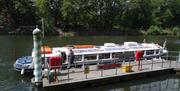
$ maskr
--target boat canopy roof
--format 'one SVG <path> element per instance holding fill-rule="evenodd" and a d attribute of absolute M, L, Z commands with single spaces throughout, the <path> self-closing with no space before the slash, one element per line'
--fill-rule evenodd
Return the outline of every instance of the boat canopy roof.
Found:
<path fill-rule="evenodd" d="M 82 44 L 83 48 L 79 48 L 80 45 L 78 45 L 78 48 L 68 47 L 58 47 L 52 48 L 52 53 L 59 54 L 61 52 L 69 53 L 67 52 L 71 49 L 72 49 L 74 53 L 74 55 L 92 54 L 108 53 L 124 52 L 136 51 L 151 50 L 155 50 L 162 49 L 162 47 L 157 44 L 151 43 L 145 43 L 129 42 L 125 42 L 124 45 L 121 45 L 113 43 L 106 43 L 102 46 L 95 46 L 91 47 L 93 46 L 86 48 L 85 49 L 83 45 Z"/>

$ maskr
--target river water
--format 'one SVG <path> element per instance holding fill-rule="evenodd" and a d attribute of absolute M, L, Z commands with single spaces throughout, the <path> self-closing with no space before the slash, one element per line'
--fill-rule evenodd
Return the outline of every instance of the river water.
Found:
<path fill-rule="evenodd" d="M 17 58 L 23 56 L 27 55 L 31 55 L 31 52 L 33 47 L 33 43 L 32 36 L 13 36 L 8 35 L 2 36 L 1 34 L 0 39 L 0 91 L 43 91 L 43 89 L 34 87 L 30 82 L 31 77 L 29 76 L 22 76 L 17 72 L 13 70 L 13 64 Z M 121 44 L 126 41 L 131 41 L 142 42 L 145 38 L 147 42 L 153 42 L 162 45 L 165 39 L 167 40 L 167 49 L 171 51 L 180 51 L 180 38 L 175 37 L 159 36 L 80 36 L 68 37 L 50 36 L 46 36 L 44 40 L 44 44 L 52 47 L 56 47 L 69 45 L 78 44 L 88 44 L 103 45 L 103 43 L 108 42 L 118 43 Z M 96 87 L 87 88 L 79 89 L 75 89 L 75 91 L 180 91 L 180 76 L 178 75 L 165 75 L 167 76 L 157 77 L 153 77 L 149 79 L 140 79 L 133 81 L 122 82 L 114 84 L 112 84 Z"/>

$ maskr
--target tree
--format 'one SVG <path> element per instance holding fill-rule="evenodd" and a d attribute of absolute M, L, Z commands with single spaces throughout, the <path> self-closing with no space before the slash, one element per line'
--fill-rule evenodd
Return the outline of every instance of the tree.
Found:
<path fill-rule="evenodd" d="M 179 26 L 180 24 L 180 20 L 179 22 L 180 18 L 180 0 L 164 0 L 166 1 L 166 5 L 168 10 L 167 13 L 171 13 L 171 19 L 167 20 L 169 21 L 169 25 L 170 24 L 173 26 Z"/>
<path fill-rule="evenodd" d="M 38 18 L 40 24 L 42 21 L 41 21 L 43 18 L 45 27 L 45 32 L 52 31 L 53 26 L 54 28 L 53 18 L 51 17 L 49 4 L 48 0 L 36 0 L 35 4 L 37 8 L 37 12 L 36 12 L 39 19 Z"/>
<path fill-rule="evenodd" d="M 5 10 L 3 6 L 2 0 L 0 0 L 0 26 L 8 24 L 7 23 L 6 21 Z"/>
<path fill-rule="evenodd" d="M 32 25 L 36 22 L 36 18 L 34 17 L 36 17 L 34 11 L 35 13 L 35 8 L 33 6 L 33 2 L 30 0 L 1 0 L 0 3 L 1 4 L 0 7 L 1 5 L 0 9 L 1 7 L 0 11 L 1 11 L 0 15 L 3 25 L 9 25 L 15 27 L 19 26 L 20 25 Z"/>
<path fill-rule="evenodd" d="M 47 4 L 49 4 L 51 17 L 53 18 L 53 23 L 54 21 L 55 26 L 60 26 L 62 20 L 61 19 L 62 17 L 61 12 L 60 8 L 61 9 L 62 0 L 48 0 L 49 3 Z"/>
<path fill-rule="evenodd" d="M 16 15 L 14 1 L 12 0 L 1 0 L 1 6 L 2 4 L 1 9 L 2 13 L 1 14 L 2 18 L 5 18 L 6 22 L 7 25 L 15 27 L 16 25 L 16 19 L 17 13 Z"/>
<path fill-rule="evenodd" d="M 35 25 L 36 23 L 36 19 L 35 10 L 34 3 L 30 0 L 14 0 L 15 11 L 17 15 L 16 17 L 17 21 L 16 23 L 19 25 Z"/>
<path fill-rule="evenodd" d="M 125 27 L 126 26 L 133 28 L 139 28 L 143 27 L 147 28 L 148 27 L 154 23 L 153 19 L 154 17 L 153 15 L 155 7 L 153 6 L 152 1 L 153 0 L 131 0 L 124 2 L 125 4 L 124 3 L 125 10 L 122 17 L 122 23 Z"/>
<path fill-rule="evenodd" d="M 43 19 L 45 24 L 45 30 L 46 28 L 45 32 L 56 32 L 54 31 L 56 26 L 59 26 L 62 20 L 60 20 L 61 16 L 60 10 L 61 6 L 61 0 L 36 0 L 35 5 L 36 3 L 37 10 L 37 14 L 39 18 L 39 21 L 40 23 L 42 18 Z"/>
<path fill-rule="evenodd" d="M 82 25 L 86 27 L 87 28 L 112 28 L 113 24 L 115 23 L 114 21 L 117 14 L 118 14 L 117 9 L 117 3 L 116 5 L 117 0 L 64 0 L 62 6 L 61 10 L 65 21 L 70 23 L 69 24 L 69 25 L 76 26 Z"/>

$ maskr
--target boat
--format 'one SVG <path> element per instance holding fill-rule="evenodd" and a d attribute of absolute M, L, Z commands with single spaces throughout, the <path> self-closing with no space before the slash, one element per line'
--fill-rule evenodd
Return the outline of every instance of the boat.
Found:
<path fill-rule="evenodd" d="M 153 43 L 146 43 L 128 42 L 124 42 L 124 44 L 106 43 L 103 44 L 105 45 L 96 46 L 98 45 L 77 45 L 61 47 L 55 47 L 51 48 L 47 46 L 43 48 L 41 48 L 42 58 L 44 62 L 44 60 L 54 56 L 59 56 L 63 58 L 64 60 L 62 64 L 62 67 L 67 67 L 70 61 L 68 57 L 70 49 L 71 50 L 72 50 L 74 54 L 74 64 L 72 65 L 81 66 L 85 64 L 91 65 L 96 64 L 100 64 L 115 63 L 119 62 L 120 63 L 124 61 L 135 61 L 135 56 L 137 51 L 142 51 L 143 53 L 143 59 L 161 58 L 162 56 L 167 54 L 168 52 L 166 48 L 157 44 Z M 34 54 L 32 50 L 32 55 L 30 56 L 24 56 L 20 58 L 18 58 L 14 64 L 14 68 L 18 71 L 27 70 L 27 71 L 35 69 L 34 68 L 33 60 Z"/>

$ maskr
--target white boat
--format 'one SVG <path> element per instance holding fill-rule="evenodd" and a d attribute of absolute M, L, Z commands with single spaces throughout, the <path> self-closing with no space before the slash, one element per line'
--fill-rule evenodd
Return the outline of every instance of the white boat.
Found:
<path fill-rule="evenodd" d="M 122 45 L 113 43 L 105 43 L 105 44 L 101 46 L 91 45 L 76 45 L 68 47 L 55 47 L 51 48 L 51 52 L 49 53 L 42 54 L 42 59 L 43 57 L 48 58 L 54 56 L 60 56 L 64 58 L 62 59 L 65 59 L 62 66 L 66 67 L 69 63 L 69 61 L 70 61 L 68 57 L 69 53 L 69 50 L 72 50 L 74 54 L 74 64 L 77 65 L 83 65 L 84 63 L 89 64 L 97 64 L 102 63 L 100 64 L 106 63 L 110 63 L 126 61 L 135 61 L 135 53 L 138 51 L 144 51 L 143 58 L 149 59 L 154 58 L 159 58 L 164 55 L 168 53 L 168 51 L 163 47 L 157 44 L 153 43 L 145 43 L 129 42 L 125 42 Z M 14 65 L 14 67 L 16 70 L 20 70 L 24 69 L 26 70 L 30 70 L 34 69 L 32 58 L 30 57 L 30 55 L 28 59 L 24 58 L 21 58 L 17 59 Z M 33 51 L 32 53 L 32 57 L 33 57 Z"/>

